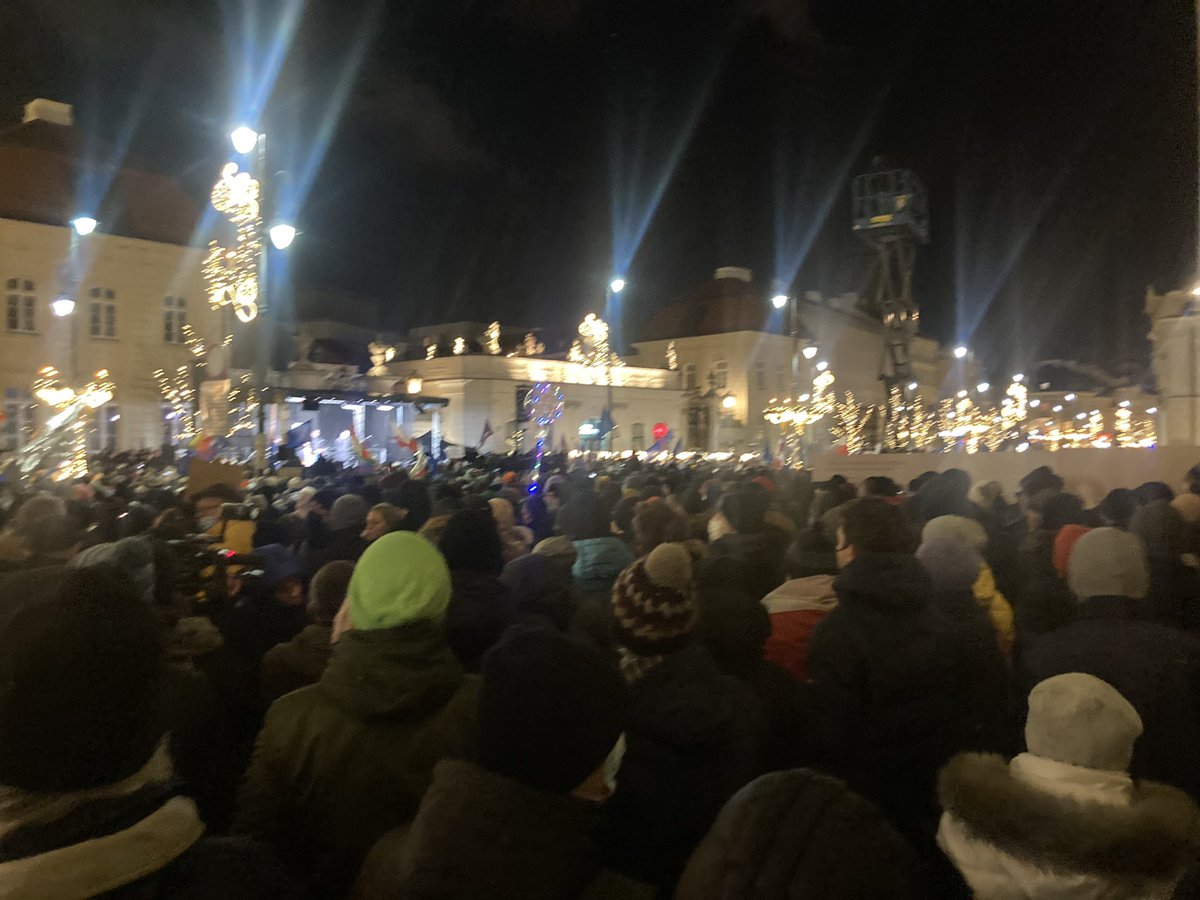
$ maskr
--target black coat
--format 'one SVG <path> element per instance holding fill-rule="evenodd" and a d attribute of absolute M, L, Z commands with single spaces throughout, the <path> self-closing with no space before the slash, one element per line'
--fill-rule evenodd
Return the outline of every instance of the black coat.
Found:
<path fill-rule="evenodd" d="M 755 776 L 765 724 L 762 709 L 752 692 L 735 679 L 720 673 L 706 649 L 696 644 L 670 655 L 630 686 L 627 731 L 627 751 L 617 778 L 617 789 L 610 803 L 609 864 L 624 875 L 670 890 L 696 844 L 702 838 L 725 801 Z"/>
<path fill-rule="evenodd" d="M 506 587 L 492 574 L 469 571 L 452 571 L 452 593 L 446 616 L 445 627 L 447 642 L 466 671 L 472 673 L 479 673 L 483 655 L 497 642 L 505 629 L 516 621 Z"/>
<path fill-rule="evenodd" d="M 1082 671 L 1110 683 L 1136 708 L 1145 728 L 1135 745 L 1130 774 L 1177 786 L 1200 800 L 1200 770 L 1195 763 L 1200 741 L 1200 640 L 1174 628 L 1135 617 L 1137 601 L 1113 597 L 1096 597 L 1079 604 L 1076 621 L 1039 637 L 1023 655 L 1024 685 L 1028 690 L 1041 681 L 1059 674 Z"/>
<path fill-rule="evenodd" d="M 337 530 L 315 536 L 302 547 L 299 557 L 300 567 L 305 580 L 309 580 L 328 562 L 345 560 L 355 563 L 367 547 L 367 543 L 360 535 L 361 529 L 356 526 Z"/>
<path fill-rule="evenodd" d="M 813 705 L 812 728 L 824 765 L 882 808 L 905 833 L 931 838 L 938 811 L 934 800 L 937 770 L 950 756 L 964 748 L 994 745 L 1007 709 L 1002 670 L 996 667 L 994 637 L 981 639 L 974 632 L 948 621 L 930 601 L 934 590 L 925 569 L 908 554 L 864 554 L 848 565 L 833 583 L 840 602 L 814 630 L 809 658 Z"/>
<path fill-rule="evenodd" d="M 1200 572 L 1188 565 L 1177 555 L 1153 554 L 1149 556 L 1150 580 L 1150 594 L 1148 599 L 1156 621 L 1194 633 L 1200 633 Z"/>

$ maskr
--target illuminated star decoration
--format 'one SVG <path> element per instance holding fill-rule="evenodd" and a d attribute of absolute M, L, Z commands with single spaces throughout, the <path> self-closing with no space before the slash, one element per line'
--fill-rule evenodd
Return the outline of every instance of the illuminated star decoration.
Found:
<path fill-rule="evenodd" d="M 246 172 L 239 172 L 237 164 L 230 161 L 222 171 L 221 178 L 212 189 L 211 200 L 214 208 L 225 215 L 234 227 L 235 239 L 233 246 L 225 247 L 215 240 L 211 240 L 201 269 L 209 292 L 210 305 L 215 308 L 231 304 L 240 322 L 249 322 L 257 316 L 258 268 L 261 245 L 260 184 Z"/>

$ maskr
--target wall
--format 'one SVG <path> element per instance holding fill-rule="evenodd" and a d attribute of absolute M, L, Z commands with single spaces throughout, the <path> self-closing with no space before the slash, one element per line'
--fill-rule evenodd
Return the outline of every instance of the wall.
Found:
<path fill-rule="evenodd" d="M 1167 446 L 1182 445 L 1194 446 L 1200 444 L 1200 317 L 1196 317 L 1197 299 L 1189 292 L 1177 291 L 1162 295 L 1147 291 L 1146 310 L 1152 321 L 1150 337 L 1153 347 L 1152 361 L 1160 393 L 1158 431 L 1160 443 Z"/>
<path fill-rule="evenodd" d="M 186 297 L 188 321 L 202 335 L 216 318 L 210 313 L 200 271 L 202 250 L 96 233 L 80 239 L 71 229 L 0 219 L 0 300 L 9 293 L 3 288 L 9 278 L 29 279 L 35 283 L 36 311 L 35 334 L 8 332 L 5 321 L 0 319 L 0 393 L 29 390 L 39 368 L 52 364 L 69 379 L 72 371 L 71 330 L 75 330 L 75 371 L 81 384 L 100 368 L 108 368 L 116 385 L 115 401 L 122 415 L 117 425 L 117 446 L 125 448 L 158 447 L 162 438 L 161 398 L 153 372 L 159 368 L 170 370 L 191 360 L 190 353 L 183 345 L 164 342 L 163 300 L 166 295 Z M 111 289 L 117 297 L 117 335 L 115 339 L 92 338 L 89 333 L 89 288 Z M 63 293 L 76 295 L 76 313 L 61 320 L 52 316 L 49 303 Z"/>
<path fill-rule="evenodd" d="M 1185 471 L 1200 460 L 1200 447 L 1177 446 L 1151 449 L 1093 449 L 965 454 L 961 453 L 860 455 L 850 456 L 824 455 L 813 459 L 814 478 L 823 480 L 840 473 L 857 484 L 870 475 L 887 475 L 904 485 L 922 472 L 960 468 L 970 473 L 973 481 L 998 480 L 1011 500 L 1021 478 L 1037 467 L 1047 465 L 1066 480 L 1069 489 L 1083 497 L 1090 504 L 1097 502 L 1111 489 L 1119 487 L 1131 488 L 1148 481 L 1162 481 L 1179 491 Z"/>

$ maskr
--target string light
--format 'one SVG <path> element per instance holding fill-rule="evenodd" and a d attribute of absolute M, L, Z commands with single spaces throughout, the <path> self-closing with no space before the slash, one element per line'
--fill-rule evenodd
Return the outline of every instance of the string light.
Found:
<path fill-rule="evenodd" d="M 678 358 L 676 342 L 673 340 L 668 343 L 666 350 L 666 360 L 668 369 L 674 371 L 678 369 Z"/>
<path fill-rule="evenodd" d="M 624 366 L 623 360 L 614 352 L 609 343 L 609 327 L 607 322 L 590 312 L 578 326 L 578 336 L 573 343 L 568 354 L 568 360 L 584 366 L 593 373 L 593 380 L 584 383 L 608 384 L 612 369 Z"/>
<path fill-rule="evenodd" d="M 211 201 L 214 208 L 226 216 L 234 228 L 234 246 L 226 247 L 212 239 L 202 266 L 202 273 L 208 288 L 210 305 L 214 308 L 230 305 L 241 322 L 249 322 L 258 315 L 258 265 L 261 246 L 260 185 L 248 172 L 239 172 L 237 164 L 230 162 L 223 168 L 220 179 L 212 189 Z"/>
<path fill-rule="evenodd" d="M 491 355 L 499 355 L 501 351 L 500 339 L 501 333 L 501 326 L 499 321 L 494 321 L 486 329 L 484 341 L 486 352 Z"/>

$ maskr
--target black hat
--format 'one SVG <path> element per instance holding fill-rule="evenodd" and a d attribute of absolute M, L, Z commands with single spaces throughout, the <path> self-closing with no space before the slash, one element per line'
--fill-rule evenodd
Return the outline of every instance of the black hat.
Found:
<path fill-rule="evenodd" d="M 483 659 L 479 699 L 478 762 L 483 768 L 550 793 L 565 794 L 582 784 L 606 759 L 624 728 L 625 686 L 616 668 L 591 646 L 548 628 L 513 626 Z"/>
<path fill-rule="evenodd" d="M 34 587 L 0 623 L 0 784 L 40 793 L 74 791 L 120 782 L 145 766 L 165 731 L 162 701 L 166 663 L 163 631 L 150 606 L 140 600 L 132 582 L 107 565 L 64 571 Z"/>

